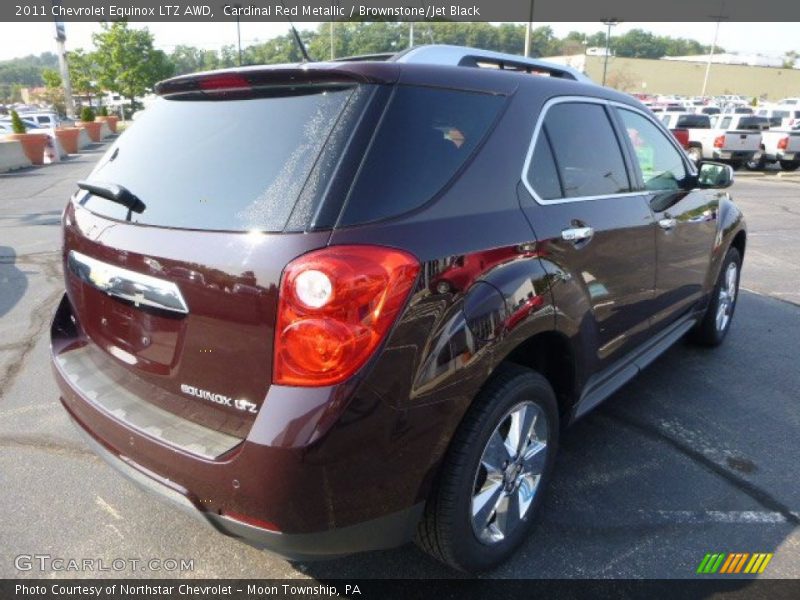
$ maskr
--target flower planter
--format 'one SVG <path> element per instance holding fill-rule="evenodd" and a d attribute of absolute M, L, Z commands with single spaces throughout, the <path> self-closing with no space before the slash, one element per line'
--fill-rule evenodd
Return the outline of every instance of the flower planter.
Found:
<path fill-rule="evenodd" d="M 48 142 L 49 138 L 48 134 L 42 133 L 26 133 L 22 134 L 8 134 L 7 139 L 20 141 L 25 154 L 34 165 L 42 165 L 44 157 L 44 149 Z"/>
<path fill-rule="evenodd" d="M 89 122 L 81 121 L 77 123 L 77 127 L 84 128 L 87 132 L 92 142 L 101 142 L 101 134 L 102 122 Z"/>
<path fill-rule="evenodd" d="M 119 119 L 117 116 L 109 115 L 107 116 L 100 116 L 96 117 L 95 121 L 102 123 L 104 122 L 108 124 L 109 129 L 111 130 L 112 134 L 117 134 L 117 123 Z"/>
<path fill-rule="evenodd" d="M 57 129 L 55 131 L 56 136 L 66 152 L 69 154 L 77 154 L 79 150 L 78 147 L 78 139 L 81 128 L 77 127 L 66 127 Z"/>

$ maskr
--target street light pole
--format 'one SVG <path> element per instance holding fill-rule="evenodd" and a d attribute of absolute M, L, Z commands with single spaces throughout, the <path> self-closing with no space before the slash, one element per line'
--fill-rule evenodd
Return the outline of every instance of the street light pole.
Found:
<path fill-rule="evenodd" d="M 604 87 L 606 83 L 608 62 L 610 50 L 610 43 L 611 31 L 612 27 L 617 25 L 620 21 L 616 19 L 608 19 L 603 21 L 602 21 L 607 27 L 607 31 L 605 51 L 602 84 Z"/>
<path fill-rule="evenodd" d="M 525 34 L 524 51 L 524 56 L 529 58 L 531 47 L 532 28 L 532 24 L 534 5 L 534 0 L 531 0 L 529 10 L 529 20 L 526 24 Z"/>
<path fill-rule="evenodd" d="M 715 32 L 708 59 L 705 72 L 701 95 L 704 99 L 706 95 L 710 72 L 714 54 L 717 44 L 720 25 L 721 21 L 725 18 L 723 15 L 716 15 L 711 18 L 716 19 L 716 23 Z"/>
<path fill-rule="evenodd" d="M 237 10 L 236 16 L 237 34 L 238 56 L 238 66 L 242 67 L 242 50 L 241 43 L 240 20 L 239 11 Z M 235 4 L 234 7 L 241 9 L 241 4 Z"/>

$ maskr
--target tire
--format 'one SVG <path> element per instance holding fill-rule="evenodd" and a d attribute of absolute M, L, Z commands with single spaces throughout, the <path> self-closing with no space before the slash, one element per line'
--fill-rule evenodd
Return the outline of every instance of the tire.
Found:
<path fill-rule="evenodd" d="M 473 573 L 491 569 L 508 559 L 530 532 L 552 470 L 558 445 L 559 429 L 558 409 L 554 392 L 547 380 L 537 372 L 512 364 L 503 364 L 487 385 L 478 395 L 456 431 L 443 463 L 437 483 L 426 505 L 425 512 L 417 531 L 416 542 L 428 554 L 457 570 Z M 536 414 L 532 427 L 522 426 L 534 436 L 513 436 L 514 423 L 528 422 Z M 521 438 L 521 450 L 515 459 L 506 448 Z M 510 463 L 503 469 L 502 460 Z M 473 507 L 478 513 L 473 519 Z M 522 518 L 514 519 L 521 511 Z"/>
<path fill-rule="evenodd" d="M 711 347 L 720 345 L 728 333 L 733 318 L 737 300 L 741 268 L 741 259 L 737 248 L 729 248 L 726 254 L 716 283 L 712 292 L 712 296 L 703 318 L 690 332 L 690 340 L 698 344 Z M 731 278 L 731 269 L 735 269 L 732 281 Z"/>
<path fill-rule="evenodd" d="M 800 166 L 800 161 L 789 161 L 782 160 L 780 163 L 781 169 L 785 171 L 792 171 L 797 170 Z"/>
<path fill-rule="evenodd" d="M 754 171 L 759 171 L 764 169 L 766 165 L 766 161 L 762 153 L 761 155 L 745 162 L 745 166 L 747 170 Z"/>
<path fill-rule="evenodd" d="M 696 146 L 692 146 L 687 149 L 687 154 L 692 161 L 696 164 L 703 158 L 702 151 L 701 147 Z"/>

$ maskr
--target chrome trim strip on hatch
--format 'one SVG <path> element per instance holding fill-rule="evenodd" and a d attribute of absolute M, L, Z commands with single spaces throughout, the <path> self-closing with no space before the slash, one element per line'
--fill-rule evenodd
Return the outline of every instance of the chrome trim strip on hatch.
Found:
<path fill-rule="evenodd" d="M 68 267 L 77 277 L 89 285 L 112 296 L 132 302 L 137 307 L 141 305 L 188 315 L 189 309 L 177 285 L 171 282 L 102 262 L 71 249 L 67 258 Z"/>

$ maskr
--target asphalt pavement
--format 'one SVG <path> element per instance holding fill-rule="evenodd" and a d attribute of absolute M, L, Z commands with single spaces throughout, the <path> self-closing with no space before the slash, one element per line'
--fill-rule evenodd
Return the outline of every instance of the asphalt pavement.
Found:
<path fill-rule="evenodd" d="M 763 577 L 800 577 L 800 483 L 797 461 L 800 451 L 800 372 L 797 355 L 800 327 L 800 177 L 752 176 L 739 177 L 731 191 L 746 214 L 750 231 L 739 303 L 730 335 L 722 347 L 712 351 L 680 343 L 564 435 L 555 475 L 535 531 L 512 561 L 485 577 L 553 578 L 566 577 L 690 578 L 707 552 L 775 553 Z M 48 323 L 62 291 L 59 251 L 61 211 L 77 180 L 86 175 L 103 150 L 102 145 L 60 164 L 0 175 L 0 507 L 0 577 L 223 577 L 272 578 L 451 577 L 455 574 L 433 562 L 413 546 L 319 563 L 292 564 L 223 536 L 140 491 L 94 456 L 74 431 L 60 405 L 48 362 Z M 120 571 L 41 571 L 24 558 L 31 555 L 98 560 L 108 568 L 116 558 L 127 561 Z M 193 561 L 190 570 L 170 569 L 169 559 Z"/>

